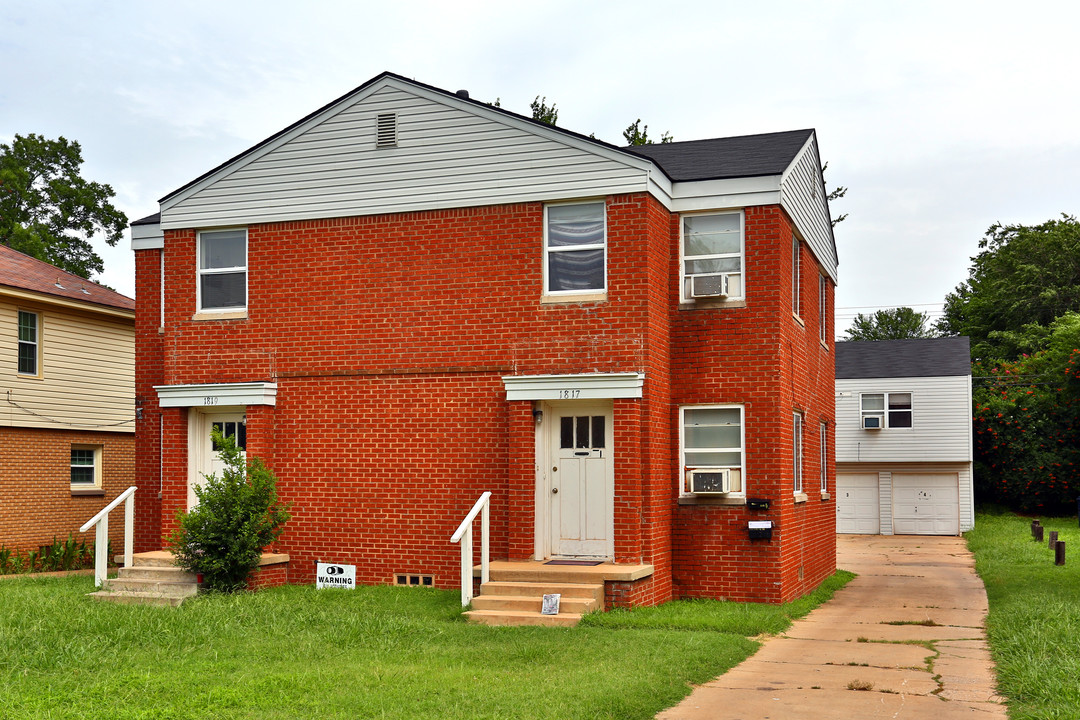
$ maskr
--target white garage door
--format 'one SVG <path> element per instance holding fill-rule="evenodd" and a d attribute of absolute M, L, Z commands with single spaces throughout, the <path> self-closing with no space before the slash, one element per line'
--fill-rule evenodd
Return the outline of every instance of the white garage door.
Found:
<path fill-rule="evenodd" d="M 895 534 L 959 535 L 959 487 L 957 474 L 899 474 L 893 473 L 893 526 Z"/>
<path fill-rule="evenodd" d="M 879 534 L 880 528 L 878 480 L 877 473 L 870 474 L 838 474 L 836 479 L 837 489 L 837 532 L 849 534 Z"/>

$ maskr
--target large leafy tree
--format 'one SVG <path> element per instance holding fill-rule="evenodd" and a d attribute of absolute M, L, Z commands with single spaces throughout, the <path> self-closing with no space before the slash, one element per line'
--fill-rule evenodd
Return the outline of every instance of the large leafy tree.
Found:
<path fill-rule="evenodd" d="M 1080 223 L 1072 216 L 1065 215 L 1061 218 L 1033 226 L 994 224 L 979 243 L 980 253 L 972 259 L 968 279 L 947 296 L 943 316 L 937 326 L 944 334 L 970 336 L 973 358 L 988 361 L 1014 360 L 1035 350 L 1037 343 L 1048 335 L 1050 323 L 1068 311 L 1080 311 Z"/>
<path fill-rule="evenodd" d="M 857 314 L 843 339 L 847 341 L 872 341 L 935 337 L 937 335 L 927 327 L 929 316 L 925 313 L 919 313 L 908 307 L 879 310 L 870 315 Z"/>
<path fill-rule="evenodd" d="M 1037 348 L 1033 354 L 991 365 L 974 362 L 974 416 L 973 420 L 976 493 L 980 499 L 1002 503 L 1021 510 L 1057 514 L 1073 511 L 1080 488 L 1080 313 L 1067 313 L 1046 327 L 1028 325 L 1025 344 Z"/>
<path fill-rule="evenodd" d="M 116 245 L 128 223 L 126 216 L 111 203 L 115 191 L 108 185 L 86 180 L 80 173 L 83 160 L 79 143 L 61 137 L 53 141 L 35 133 L 24 136 L 16 135 L 11 145 L 0 143 L 0 243 L 86 278 L 103 271 L 103 261 L 93 248 L 90 239 L 99 233 L 109 245 Z"/>

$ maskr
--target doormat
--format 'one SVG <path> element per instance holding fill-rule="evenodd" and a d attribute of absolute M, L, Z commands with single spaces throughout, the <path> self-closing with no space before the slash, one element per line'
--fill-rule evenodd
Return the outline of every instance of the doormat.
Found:
<path fill-rule="evenodd" d="M 548 565 L 584 566 L 595 566 L 600 564 L 604 561 L 571 560 L 549 560 L 543 564 Z"/>

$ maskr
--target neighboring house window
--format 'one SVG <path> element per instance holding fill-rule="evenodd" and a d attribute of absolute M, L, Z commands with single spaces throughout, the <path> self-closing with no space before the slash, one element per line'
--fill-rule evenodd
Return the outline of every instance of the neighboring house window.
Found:
<path fill-rule="evenodd" d="M 827 332 L 828 310 L 827 295 L 828 283 L 825 276 L 819 276 L 819 338 L 822 343 L 827 343 Z"/>
<path fill-rule="evenodd" d="M 205 231 L 199 233 L 199 264 L 198 309 L 203 311 L 242 310 L 247 306 L 247 230 Z"/>
<path fill-rule="evenodd" d="M 743 472 L 743 407 L 738 405 L 685 407 L 681 409 L 682 479 L 682 494 L 690 494 L 690 470 L 706 468 L 727 469 L 730 480 L 730 492 L 740 494 L 744 493 Z"/>
<path fill-rule="evenodd" d="M 861 394 L 861 411 L 862 427 L 866 429 L 899 428 L 909 428 L 913 427 L 912 402 L 912 395 L 908 392 L 893 392 L 889 393 Z"/>
<path fill-rule="evenodd" d="M 682 300 L 690 300 L 697 296 L 704 296 L 702 291 L 695 293 L 695 287 L 703 288 L 714 287 L 720 288 L 729 299 L 740 299 L 744 297 L 743 268 L 743 214 L 739 212 L 701 215 L 686 215 L 682 217 Z"/>
<path fill-rule="evenodd" d="M 101 446 L 89 445 L 72 445 L 70 452 L 70 484 L 73 489 L 101 488 Z"/>
<path fill-rule="evenodd" d="M 792 312 L 797 316 L 801 315 L 800 308 L 800 275 L 801 269 L 800 244 L 798 238 L 792 235 Z"/>
<path fill-rule="evenodd" d="M 820 465 L 820 489 L 821 493 L 828 493 L 828 455 L 827 451 L 828 445 L 828 425 L 824 422 L 819 423 L 820 445 L 820 457 L 819 461 Z"/>
<path fill-rule="evenodd" d="M 802 414 L 795 412 L 793 416 L 793 489 L 795 494 L 803 494 L 803 418 Z"/>
<path fill-rule="evenodd" d="M 545 206 L 545 288 L 547 294 L 564 294 L 606 291 L 606 233 L 605 202 Z"/>
<path fill-rule="evenodd" d="M 39 337 L 40 315 L 36 313 L 19 310 L 18 315 L 18 373 L 28 375 L 39 375 Z"/>

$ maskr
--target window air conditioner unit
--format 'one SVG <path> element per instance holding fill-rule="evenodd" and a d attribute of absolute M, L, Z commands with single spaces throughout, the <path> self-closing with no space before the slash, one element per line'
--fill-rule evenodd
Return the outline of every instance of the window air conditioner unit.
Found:
<path fill-rule="evenodd" d="M 725 494 L 730 492 L 730 470 L 725 468 L 696 468 L 688 471 L 692 494 Z"/>
<path fill-rule="evenodd" d="M 866 430 L 882 430 L 884 417 L 883 415 L 865 415 L 862 419 L 862 427 Z"/>
<path fill-rule="evenodd" d="M 728 275 L 704 275 L 702 276 L 694 276 L 691 280 L 691 296 L 694 298 L 716 298 L 723 299 L 727 297 L 728 293 Z"/>

